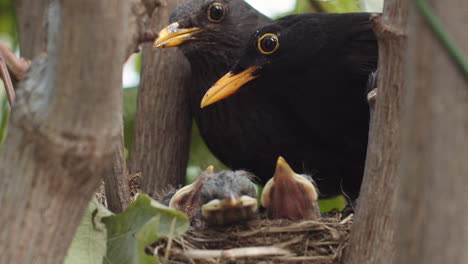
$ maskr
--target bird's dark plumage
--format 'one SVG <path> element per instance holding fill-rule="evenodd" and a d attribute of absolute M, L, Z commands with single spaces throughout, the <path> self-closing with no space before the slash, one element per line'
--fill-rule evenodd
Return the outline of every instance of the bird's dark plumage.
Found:
<path fill-rule="evenodd" d="M 267 24 L 251 36 L 242 55 L 234 67 L 208 91 L 201 105 L 207 105 L 224 98 L 239 89 L 232 97 L 237 98 L 247 95 L 247 90 L 258 100 L 256 106 L 263 109 L 264 116 L 260 116 L 253 110 L 250 115 L 257 116 L 257 123 L 264 125 L 263 134 L 256 134 L 258 131 L 244 131 L 255 137 L 270 140 L 271 145 L 261 150 L 260 159 L 264 158 L 269 168 L 273 168 L 275 156 L 281 155 L 286 157 L 295 171 L 312 174 L 321 193 L 327 195 L 336 194 L 343 191 L 353 198 L 357 197 L 362 179 L 367 143 L 369 120 L 369 110 L 366 100 L 366 85 L 369 73 L 375 70 L 377 62 L 377 42 L 369 21 L 370 13 L 351 13 L 349 14 L 309 14 L 288 16 Z M 251 167 L 253 172 L 260 176 L 264 175 L 264 163 L 261 167 Z M 254 143 L 251 151 L 257 151 Z M 244 139 L 240 135 L 239 144 Z"/>
<path fill-rule="evenodd" d="M 279 111 L 275 111 L 275 106 L 267 100 L 262 101 L 254 90 L 247 89 L 229 100 L 201 110 L 198 103 L 208 89 L 235 64 L 251 34 L 260 26 L 270 20 L 241 0 L 191 0 L 181 5 L 174 10 L 170 19 L 170 23 L 178 23 L 180 28 L 190 29 L 197 28 L 203 29 L 180 43 L 174 44 L 181 49 L 190 62 L 192 74 L 190 91 L 191 95 L 191 109 L 201 134 L 211 152 L 225 164 L 233 169 L 245 169 L 254 173 L 265 183 L 274 172 L 275 160 L 279 155 L 278 150 L 288 145 L 277 135 L 287 133 L 290 128 L 288 123 L 275 123 L 279 119 L 284 120 L 288 118 Z M 223 20 L 217 23 L 210 22 L 207 16 L 208 8 L 215 3 L 222 3 L 226 10 Z M 165 39 L 156 41 L 155 46 L 165 47 Z"/>

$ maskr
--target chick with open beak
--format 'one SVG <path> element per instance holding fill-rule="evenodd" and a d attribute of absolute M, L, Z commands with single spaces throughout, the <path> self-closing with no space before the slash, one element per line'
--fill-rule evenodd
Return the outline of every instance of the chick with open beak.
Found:
<path fill-rule="evenodd" d="M 197 228 L 200 228 L 204 226 L 202 222 L 200 209 L 201 207 L 199 200 L 201 190 L 206 182 L 211 178 L 215 176 L 213 170 L 213 166 L 209 166 L 205 171 L 201 172 L 195 181 L 191 184 L 183 187 L 176 191 L 169 192 L 163 199 L 163 203 L 170 207 L 186 213 L 190 219 L 191 225 Z"/>
<path fill-rule="evenodd" d="M 213 166 L 210 166 L 199 175 L 195 182 L 176 191 L 172 191 L 166 194 L 162 202 L 170 207 L 181 211 L 185 213 L 189 216 L 192 226 L 196 228 L 203 228 L 207 224 L 212 226 L 221 225 L 227 225 L 239 223 L 252 219 L 258 216 L 258 212 L 257 191 L 255 185 L 251 180 L 254 176 L 250 173 L 245 171 L 223 171 L 216 173 L 213 172 Z"/>
<path fill-rule="evenodd" d="M 206 181 L 200 192 L 201 215 L 207 224 L 212 225 L 227 225 L 239 223 L 252 219 L 258 216 L 257 190 L 254 184 L 251 180 L 253 175 L 245 171 L 222 171 L 218 173 L 213 177 Z"/>
<path fill-rule="evenodd" d="M 313 220 L 320 218 L 320 210 L 317 202 L 318 198 L 318 194 L 315 187 L 314 182 L 311 177 L 304 175 L 296 174 L 291 168 L 283 157 L 279 157 L 277 161 L 276 170 L 272 179 L 269 180 L 265 186 L 261 198 L 262 204 L 267 210 L 268 219 L 279 219 L 302 220 L 306 219 Z"/>

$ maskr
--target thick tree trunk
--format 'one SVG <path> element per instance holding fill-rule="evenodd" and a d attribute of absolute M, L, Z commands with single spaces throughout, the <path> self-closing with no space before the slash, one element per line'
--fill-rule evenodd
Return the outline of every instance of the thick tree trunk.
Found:
<path fill-rule="evenodd" d="M 408 47 L 408 66 L 406 74 L 409 88 L 405 106 L 406 111 L 402 133 L 403 141 L 401 171 L 401 185 L 398 238 L 398 257 L 396 263 L 427 264 L 439 263 L 462 264 L 468 263 L 468 103 L 468 78 L 461 73 L 414 6 L 410 10 L 410 36 Z M 447 31 L 451 34 L 466 57 L 468 50 L 467 18 L 468 4 L 467 0 L 457 0 L 446 2 L 427 0 L 441 20 Z"/>
<path fill-rule="evenodd" d="M 105 0 L 101 1 L 87 0 L 78 1 L 66 0 L 54 0 L 47 6 L 39 6 L 37 10 L 46 10 L 46 20 L 30 20 L 30 24 L 43 23 L 48 26 L 47 43 L 47 58 L 36 59 L 25 80 L 21 82 L 11 118 L 0 165 L 0 227 L 0 263 L 62 263 L 83 211 L 99 183 L 103 168 L 110 160 L 115 145 L 120 136 L 119 115 L 122 64 L 125 44 L 127 0 Z M 35 51 L 27 56 L 34 56 Z"/>
<path fill-rule="evenodd" d="M 142 187 L 143 191 L 154 197 L 159 190 L 168 185 L 176 185 L 184 183 L 188 154 L 190 137 L 191 119 L 187 86 L 187 81 L 189 65 L 179 50 L 175 49 L 155 49 L 149 44 L 145 44 L 143 50 L 142 75 L 139 90 L 137 112 L 135 123 L 135 130 L 129 166 L 131 173 L 142 172 Z M 167 25 L 169 16 L 173 9 L 183 1 L 178 1 L 167 1 L 167 4 L 157 7 L 152 14 L 151 23 L 151 28 L 158 30 Z"/>
<path fill-rule="evenodd" d="M 395 213 L 398 190 L 398 176 L 397 171 L 399 167 L 400 155 L 400 123 L 402 115 L 402 100 L 405 83 L 404 72 L 406 48 L 406 35 L 407 5 L 405 0 L 386 0 L 382 17 L 373 17 L 374 29 L 379 41 L 379 60 L 378 93 L 372 120 L 364 179 L 360 194 L 356 216 L 348 246 L 343 257 L 343 263 L 350 264 L 381 264 L 392 263 L 395 252 L 394 234 L 396 227 L 396 217 Z"/>
<path fill-rule="evenodd" d="M 20 44 L 21 55 L 26 58 L 33 59 L 38 55 L 46 52 L 47 38 L 47 9 L 51 0 L 15 0 L 19 26 Z M 104 179 L 106 192 L 106 199 L 109 209 L 116 213 L 120 212 L 127 207 L 130 201 L 129 188 L 127 182 L 127 175 L 128 175 L 125 158 L 123 154 L 124 150 L 123 142 L 119 142 L 115 148 L 115 152 L 112 159 L 104 173 Z M 132 4 L 133 9 L 127 11 L 131 18 L 135 18 L 135 21 L 129 21 L 129 27 L 132 27 L 132 33 L 127 40 L 126 55 L 124 61 L 131 54 L 129 49 L 133 49 L 136 45 L 138 36 L 133 36 L 139 34 L 137 26 L 141 16 L 142 8 L 134 0 Z"/>

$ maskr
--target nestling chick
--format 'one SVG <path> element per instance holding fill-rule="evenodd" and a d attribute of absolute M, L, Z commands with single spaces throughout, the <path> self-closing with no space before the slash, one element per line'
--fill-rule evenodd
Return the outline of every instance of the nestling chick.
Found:
<path fill-rule="evenodd" d="M 312 220 L 320 218 L 320 210 L 317 203 L 318 195 L 312 178 L 306 175 L 297 174 L 293 171 L 284 158 L 279 157 L 277 161 L 276 171 L 272 179 L 270 179 L 264 188 L 261 199 L 263 205 L 267 210 L 268 219 L 281 219 L 300 220 L 307 219 Z"/>
<path fill-rule="evenodd" d="M 175 192 L 169 193 L 163 199 L 163 203 L 169 201 L 166 205 L 172 208 L 182 211 L 188 215 L 192 226 L 199 228 L 203 227 L 204 225 L 202 222 L 200 209 L 201 205 L 199 201 L 200 194 L 203 187 L 206 182 L 210 179 L 216 175 L 213 172 L 213 166 L 209 166 L 205 171 L 201 172 L 197 178 L 192 184 L 185 186 L 181 188 Z"/>
<path fill-rule="evenodd" d="M 252 174 L 245 171 L 221 171 L 214 176 L 207 180 L 200 192 L 199 200 L 201 205 L 201 213 L 204 220 L 210 225 L 226 225 L 240 223 L 255 218 L 258 214 L 257 195 L 257 191 L 254 184 L 251 180 Z"/>

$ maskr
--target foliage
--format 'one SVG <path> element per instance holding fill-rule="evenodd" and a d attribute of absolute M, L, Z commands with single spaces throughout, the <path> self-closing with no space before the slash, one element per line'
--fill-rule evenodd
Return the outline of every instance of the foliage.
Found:
<path fill-rule="evenodd" d="M 138 198 L 122 213 L 103 218 L 102 221 L 105 225 L 107 230 L 107 251 L 104 263 L 113 264 L 152 264 L 157 263 L 157 259 L 149 255 L 145 252 L 146 247 L 164 237 L 168 238 L 178 236 L 186 232 L 189 226 L 188 217 L 183 213 L 165 206 L 143 194 L 138 196 Z"/>
<path fill-rule="evenodd" d="M 319 207 L 320 207 L 320 211 L 325 213 L 333 210 L 336 209 L 340 211 L 342 211 L 345 207 L 347 202 L 343 195 L 339 195 L 334 197 L 326 199 L 322 199 L 318 201 Z"/>
<path fill-rule="evenodd" d="M 383 0 L 297 0 L 295 9 L 290 14 L 306 13 L 315 12 L 336 13 L 359 12 L 382 12 Z"/>
<path fill-rule="evenodd" d="M 69 249 L 65 260 L 65 264 L 102 264 L 106 251 L 106 244 L 107 232 L 105 227 L 101 220 L 104 217 L 113 214 L 103 206 L 94 198 L 89 204 L 84 215 Z"/>
<path fill-rule="evenodd" d="M 16 47 L 17 43 L 17 33 L 16 16 L 14 10 L 13 2 L 10 0 L 0 0 L 0 39 L 7 42 L 10 47 Z"/>
<path fill-rule="evenodd" d="M 115 215 L 106 208 L 95 199 L 90 202 L 81 223 L 78 228 L 65 260 L 65 264 L 99 264 L 104 263 L 121 264 L 146 264 L 157 263 L 156 257 L 146 254 L 145 248 L 163 237 L 175 237 L 184 234 L 189 227 L 188 217 L 183 213 L 160 204 L 145 195 L 140 195 L 125 211 L 119 214 Z"/>
<path fill-rule="evenodd" d="M 10 111 L 9 110 L 9 104 L 6 95 L 2 94 L 0 97 L 0 150 L 3 145 L 3 141 L 4 141 L 6 135 L 9 116 Z"/>
<path fill-rule="evenodd" d="M 126 153 L 131 149 L 134 127 L 136 111 L 137 107 L 136 108 L 138 89 L 136 87 L 129 88 L 123 89 L 123 112 L 124 134 L 124 138 Z"/>
<path fill-rule="evenodd" d="M 359 5 L 360 1 L 358 0 L 333 0 L 329 1 L 311 0 L 298 0 L 296 4 L 296 8 L 293 13 L 323 12 L 321 13 L 339 13 L 354 12 L 358 12 L 360 9 Z"/>

